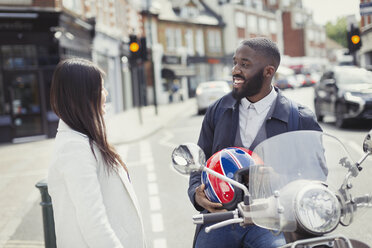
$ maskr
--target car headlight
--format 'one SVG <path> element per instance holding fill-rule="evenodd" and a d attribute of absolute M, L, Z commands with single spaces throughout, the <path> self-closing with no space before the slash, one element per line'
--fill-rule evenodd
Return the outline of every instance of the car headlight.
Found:
<path fill-rule="evenodd" d="M 364 100 L 361 94 L 352 93 L 350 92 L 346 92 L 344 95 L 345 100 L 350 102 L 354 102 L 364 104 L 365 101 Z"/>
<path fill-rule="evenodd" d="M 336 195 L 325 186 L 321 184 L 312 184 L 305 187 L 299 191 L 296 197 L 295 204 L 295 212 L 296 218 L 300 225 L 307 231 L 314 234 L 318 235 L 330 232 L 336 228 L 339 222 L 341 214 L 341 207 Z"/>

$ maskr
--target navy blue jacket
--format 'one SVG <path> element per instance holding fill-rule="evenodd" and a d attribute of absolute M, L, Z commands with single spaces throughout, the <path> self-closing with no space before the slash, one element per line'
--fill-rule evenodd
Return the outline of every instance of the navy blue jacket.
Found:
<path fill-rule="evenodd" d="M 229 93 L 210 106 L 207 111 L 203 121 L 198 143 L 205 153 L 207 159 L 218 151 L 224 148 L 234 146 L 235 139 L 239 124 L 239 109 L 240 101 L 233 98 L 231 93 Z M 278 93 L 273 112 L 266 121 L 265 126 L 267 138 L 269 138 L 288 131 L 288 124 L 291 106 L 289 99 L 282 95 L 280 91 L 281 90 L 275 89 Z M 298 130 L 312 130 L 323 131 L 316 120 L 315 116 L 310 109 L 302 105 L 298 105 L 298 111 L 299 117 Z M 188 193 L 190 199 L 195 208 L 200 211 L 205 210 L 195 202 L 195 191 L 197 187 L 201 185 L 201 172 L 195 172 L 190 175 Z M 220 113 L 217 122 L 215 119 L 215 115 L 216 111 Z M 249 148 L 253 150 L 254 146 Z"/>

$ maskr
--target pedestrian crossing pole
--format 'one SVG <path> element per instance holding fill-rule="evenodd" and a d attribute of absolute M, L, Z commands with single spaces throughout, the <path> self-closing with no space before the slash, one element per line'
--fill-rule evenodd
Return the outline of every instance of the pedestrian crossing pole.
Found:
<path fill-rule="evenodd" d="M 48 193 L 48 186 L 46 181 L 45 179 L 40 181 L 34 186 L 39 189 L 41 194 L 41 200 L 40 204 L 42 208 L 43 224 L 44 234 L 45 248 L 57 248 L 56 243 L 55 228 L 53 212 L 52 203 L 50 195 Z"/>

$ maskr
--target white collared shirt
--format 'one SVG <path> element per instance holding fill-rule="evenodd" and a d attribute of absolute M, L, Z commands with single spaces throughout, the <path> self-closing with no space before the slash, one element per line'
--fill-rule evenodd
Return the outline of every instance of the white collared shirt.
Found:
<path fill-rule="evenodd" d="M 241 99 L 239 110 L 239 124 L 241 140 L 244 147 L 249 148 L 253 142 L 267 115 L 272 105 L 275 101 L 277 96 L 277 93 L 273 87 L 270 93 L 262 99 L 257 102 L 252 103 L 246 98 Z"/>

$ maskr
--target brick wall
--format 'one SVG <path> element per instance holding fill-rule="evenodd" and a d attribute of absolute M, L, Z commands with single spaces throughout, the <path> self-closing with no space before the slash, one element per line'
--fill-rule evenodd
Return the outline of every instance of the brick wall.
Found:
<path fill-rule="evenodd" d="M 283 32 L 284 50 L 284 54 L 289 56 L 298 57 L 305 56 L 304 34 L 304 30 L 302 29 L 294 29 L 292 28 L 291 19 L 291 13 L 289 12 L 284 12 L 282 17 L 283 23 Z"/>

